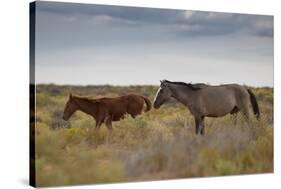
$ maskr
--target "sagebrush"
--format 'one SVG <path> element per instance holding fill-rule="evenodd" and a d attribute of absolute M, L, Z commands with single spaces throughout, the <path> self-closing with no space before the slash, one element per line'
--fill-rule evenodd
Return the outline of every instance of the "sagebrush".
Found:
<path fill-rule="evenodd" d="M 77 111 L 68 123 L 62 120 L 63 109 L 69 93 L 96 97 L 101 96 L 116 96 L 133 92 L 147 96 L 152 101 L 158 86 L 130 86 L 126 87 L 116 86 L 74 86 L 36 85 L 36 127 L 35 131 L 36 151 L 36 182 L 38 186 L 68 185 L 98 183 L 151 180 L 211 176 L 242 174 L 263 173 L 273 172 L 273 88 L 252 88 L 257 97 L 261 113 L 260 120 L 251 119 L 249 123 L 240 118 L 235 126 L 231 115 L 220 118 L 206 118 L 206 136 L 195 135 L 194 121 L 187 108 L 173 100 L 159 109 L 154 109 L 133 119 L 129 115 L 122 121 L 113 123 L 113 130 L 111 134 L 103 125 L 98 133 L 94 129 L 95 123 L 94 119 Z"/>

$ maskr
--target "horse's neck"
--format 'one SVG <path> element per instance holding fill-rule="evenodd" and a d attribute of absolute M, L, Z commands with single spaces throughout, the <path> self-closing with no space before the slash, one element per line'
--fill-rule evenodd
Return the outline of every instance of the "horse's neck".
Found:
<path fill-rule="evenodd" d="M 172 91 L 172 97 L 173 97 L 177 100 L 183 104 L 187 106 L 191 109 L 193 106 L 193 101 L 195 100 L 196 96 L 194 95 L 194 91 L 193 91 L 190 89 L 186 87 L 180 86 L 176 86 L 174 85 L 170 87 Z"/>
<path fill-rule="evenodd" d="M 93 103 L 86 99 L 82 99 L 78 98 L 76 99 L 75 99 L 78 106 L 78 108 L 77 109 L 85 113 L 95 116 L 97 107 L 96 107 L 95 103 Z"/>

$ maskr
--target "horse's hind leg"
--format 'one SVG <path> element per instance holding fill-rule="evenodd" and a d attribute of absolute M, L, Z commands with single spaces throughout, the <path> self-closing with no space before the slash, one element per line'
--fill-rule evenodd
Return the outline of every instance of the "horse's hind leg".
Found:
<path fill-rule="evenodd" d="M 237 119 L 238 113 L 234 113 L 234 115 L 233 113 L 231 117 L 235 126 L 237 125 Z"/>
<path fill-rule="evenodd" d="M 232 115 L 232 119 L 234 123 L 234 125 L 237 125 L 237 115 L 239 111 L 239 108 L 236 106 L 235 106 L 230 113 Z"/>
<path fill-rule="evenodd" d="M 250 120 L 249 119 L 250 112 L 249 108 L 246 107 L 242 109 L 241 112 L 243 117 L 245 121 L 249 124 Z"/>
<path fill-rule="evenodd" d="M 136 117 L 136 115 L 134 114 L 130 114 L 133 119 L 137 118 Z"/>
<path fill-rule="evenodd" d="M 106 126 L 110 132 L 113 130 L 112 123 L 111 122 L 107 124 L 106 125 Z"/>

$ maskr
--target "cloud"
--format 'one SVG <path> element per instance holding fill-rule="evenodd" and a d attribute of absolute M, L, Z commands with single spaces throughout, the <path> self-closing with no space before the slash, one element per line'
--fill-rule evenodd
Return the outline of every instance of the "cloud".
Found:
<path fill-rule="evenodd" d="M 93 24 L 98 25 L 104 26 L 108 25 L 123 26 L 132 26 L 136 25 L 136 23 L 135 21 L 121 18 L 117 18 L 107 15 L 96 15 L 92 17 Z"/>
<path fill-rule="evenodd" d="M 273 18 L 270 19 L 266 17 L 261 18 L 263 19 L 259 19 L 254 22 L 253 23 L 253 27 L 254 29 L 252 30 L 254 34 L 261 36 L 268 37 L 273 37 Z"/>
<path fill-rule="evenodd" d="M 191 18 L 194 13 L 193 11 L 183 11 L 183 14 L 184 18 L 188 19 Z"/>
<path fill-rule="evenodd" d="M 142 8 L 65 3 L 45 2 L 37 1 L 36 50 L 36 58 L 39 82 L 86 83 L 104 83 L 113 81 L 117 84 L 144 83 L 152 83 L 160 78 L 168 77 L 175 80 L 192 81 L 199 81 L 203 79 L 212 82 L 234 82 L 238 74 L 239 82 L 256 85 L 272 85 L 273 53 L 273 17 L 269 16 L 238 14 L 194 11 Z M 80 80 L 73 76 L 73 70 L 76 70 Z M 117 71 L 120 76 L 118 82 L 115 76 Z M 227 70 L 218 74 L 216 71 Z M 144 82 L 143 74 L 147 75 Z M 134 77 L 134 81 L 127 79 Z M 110 74 L 107 69 L 111 69 Z M 64 75 L 59 74 L 64 71 Z M 126 75 L 131 72 L 130 76 Z"/>
<path fill-rule="evenodd" d="M 182 19 L 178 19 L 179 26 L 177 31 L 179 35 L 184 36 L 194 36 L 225 35 L 233 33 L 243 33 L 249 35 L 255 35 L 265 37 L 273 37 L 273 17 L 271 16 L 252 15 L 246 14 L 221 13 L 211 12 L 202 12 L 198 11 L 194 12 L 190 11 L 182 11 Z"/>
<path fill-rule="evenodd" d="M 169 30 L 169 27 L 174 27 L 174 32 L 180 36 L 184 37 L 191 36 L 201 36 L 224 35 L 239 32 L 245 32 L 245 34 L 255 35 L 263 37 L 273 37 L 273 16 L 267 16 L 244 14 L 222 13 L 214 12 L 192 11 L 146 8 L 129 7 L 113 6 L 93 5 L 86 4 L 66 3 L 42 2 L 37 2 L 38 6 L 38 11 L 47 12 L 66 17 L 71 17 L 70 21 L 75 21 L 75 15 L 77 21 L 82 19 L 88 19 L 93 20 L 92 24 L 120 26 L 134 26 L 138 27 L 156 25 L 161 25 L 164 32 L 165 31 Z M 173 26 L 180 26 L 177 28 Z"/>
<path fill-rule="evenodd" d="M 267 16 L 239 14 L 193 11 L 145 8 L 110 6 L 69 3 L 43 2 L 37 2 L 37 14 L 38 26 L 36 31 L 38 35 L 37 47 L 55 51 L 58 49 L 65 48 L 96 47 L 109 46 L 123 44 L 132 44 L 137 45 L 145 43 L 148 44 L 172 41 L 189 40 L 194 37 L 198 38 L 205 37 L 211 38 L 218 36 L 220 37 L 229 35 L 242 37 L 246 36 L 272 39 L 273 35 L 273 16 Z"/>
<path fill-rule="evenodd" d="M 92 24 L 120 26 L 141 26 L 162 25 L 163 31 L 168 30 L 170 26 L 173 27 L 175 34 L 183 37 L 192 36 L 201 36 L 224 35 L 237 32 L 244 32 L 247 34 L 255 35 L 263 37 L 273 37 L 273 16 L 267 16 L 239 14 L 225 13 L 209 12 L 176 10 L 130 7 L 112 6 L 94 5 L 67 3 L 38 2 L 38 11 L 53 13 L 65 17 L 70 17 L 69 21 L 92 19 Z M 173 26 L 179 26 L 177 28 Z"/>

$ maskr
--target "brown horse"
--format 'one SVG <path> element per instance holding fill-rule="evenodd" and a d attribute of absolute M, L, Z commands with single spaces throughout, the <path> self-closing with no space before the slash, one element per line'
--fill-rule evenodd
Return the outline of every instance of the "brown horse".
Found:
<path fill-rule="evenodd" d="M 108 129 L 112 131 L 112 121 L 118 121 L 121 119 L 123 119 L 126 113 L 130 114 L 134 119 L 137 115 L 141 114 L 144 107 L 144 102 L 146 105 L 146 112 L 151 109 L 151 102 L 147 97 L 135 94 L 130 94 L 118 97 L 112 98 L 107 97 L 99 98 L 92 98 L 77 96 L 70 94 L 64 110 L 63 119 L 68 120 L 72 115 L 72 114 L 78 110 L 90 115 L 96 120 L 96 129 L 98 129 L 104 122 Z"/>

